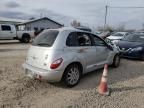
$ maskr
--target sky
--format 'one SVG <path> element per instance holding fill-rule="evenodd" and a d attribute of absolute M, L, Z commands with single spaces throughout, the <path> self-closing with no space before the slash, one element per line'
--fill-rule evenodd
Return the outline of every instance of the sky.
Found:
<path fill-rule="evenodd" d="M 129 6 L 140 7 L 144 6 L 144 0 L 0 0 L 0 15 L 1 17 L 18 18 L 23 19 L 27 19 L 31 17 L 35 17 L 38 18 L 46 16 L 66 25 L 68 25 L 75 19 L 81 22 L 82 24 L 93 27 L 102 26 L 104 25 L 105 5 L 114 6 Z M 144 9 L 122 9 L 108 8 L 107 24 L 111 26 L 115 26 L 124 25 L 129 28 L 141 28 L 143 23 L 144 23 L 143 18 L 144 20 Z"/>

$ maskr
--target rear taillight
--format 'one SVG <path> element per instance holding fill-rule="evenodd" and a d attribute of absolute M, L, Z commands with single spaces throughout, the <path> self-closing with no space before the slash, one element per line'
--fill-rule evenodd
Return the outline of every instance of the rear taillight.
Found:
<path fill-rule="evenodd" d="M 64 59 L 60 58 L 56 60 L 50 65 L 51 70 L 52 69 L 55 69 L 59 67 L 61 64 L 63 60 Z"/>

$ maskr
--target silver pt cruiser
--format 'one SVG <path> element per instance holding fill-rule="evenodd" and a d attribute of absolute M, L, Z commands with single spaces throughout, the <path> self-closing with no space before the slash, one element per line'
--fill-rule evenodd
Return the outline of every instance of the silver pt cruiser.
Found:
<path fill-rule="evenodd" d="M 86 73 L 91 72 L 98 69 L 103 67 L 106 63 L 115 67 L 118 67 L 120 62 L 119 52 L 116 47 L 114 47 L 106 43 L 104 40 L 97 36 L 89 32 L 69 27 L 62 27 L 64 28 L 57 29 L 53 29 L 45 30 L 40 34 L 36 37 L 28 51 L 28 52 L 25 63 L 23 65 L 24 71 L 25 69 L 25 74 L 30 77 L 33 78 L 41 80 L 46 80 L 50 82 L 56 82 L 63 81 L 68 87 L 72 87 L 78 84 L 80 80 L 82 75 Z"/>

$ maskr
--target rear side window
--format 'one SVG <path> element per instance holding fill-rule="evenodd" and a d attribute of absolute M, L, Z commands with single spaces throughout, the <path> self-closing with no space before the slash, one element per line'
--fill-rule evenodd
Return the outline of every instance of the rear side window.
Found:
<path fill-rule="evenodd" d="M 89 34 L 81 32 L 72 32 L 74 33 L 70 33 L 66 41 L 66 45 L 68 46 L 72 46 L 70 47 L 75 46 L 91 46 L 92 44 L 91 39 Z"/>
<path fill-rule="evenodd" d="M 79 46 L 91 46 L 92 44 L 92 42 L 89 34 L 87 33 L 77 33 L 78 37 L 77 36 L 78 40 Z"/>
<path fill-rule="evenodd" d="M 11 27 L 7 25 L 1 25 L 2 32 L 3 31 L 11 31 Z"/>
<path fill-rule="evenodd" d="M 37 46 L 50 47 L 51 47 L 56 39 L 57 35 L 58 35 L 59 31 L 55 30 L 48 30 L 50 31 L 45 31 L 41 33 L 37 36 L 32 44 L 32 45 Z"/>
<path fill-rule="evenodd" d="M 78 46 L 77 35 L 77 33 L 73 32 L 74 33 L 70 33 L 66 41 L 66 45 L 69 46 Z"/>

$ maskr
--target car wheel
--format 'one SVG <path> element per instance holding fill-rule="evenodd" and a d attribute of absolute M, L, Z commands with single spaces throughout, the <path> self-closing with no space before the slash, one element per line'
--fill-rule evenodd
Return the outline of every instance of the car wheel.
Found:
<path fill-rule="evenodd" d="M 30 36 L 28 35 L 23 35 L 22 40 L 22 42 L 27 43 L 31 42 L 30 41 Z"/>
<path fill-rule="evenodd" d="M 80 65 L 75 64 L 71 64 L 73 65 L 68 66 L 65 71 L 64 73 L 63 80 L 66 86 L 71 87 L 72 87 L 78 84 L 81 78 L 81 70 L 79 66 Z"/>
<path fill-rule="evenodd" d="M 114 57 L 112 66 L 114 67 L 118 67 L 120 64 L 120 57 L 117 53 Z"/>

